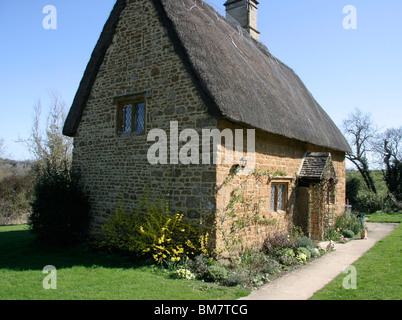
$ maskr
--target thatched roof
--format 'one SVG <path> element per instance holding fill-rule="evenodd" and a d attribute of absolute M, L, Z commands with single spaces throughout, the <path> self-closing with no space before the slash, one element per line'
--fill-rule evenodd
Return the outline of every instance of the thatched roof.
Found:
<path fill-rule="evenodd" d="M 294 71 L 275 58 L 264 45 L 256 41 L 238 25 L 234 25 L 221 16 L 211 7 L 199 0 L 152 0 L 163 24 L 167 29 L 176 51 L 181 58 L 208 108 L 210 114 L 272 133 L 340 151 L 350 151 L 350 147 L 337 127 L 315 100 Z M 113 31 L 117 23 L 118 17 L 124 8 L 125 0 L 118 0 L 94 51 L 83 78 L 64 128 L 64 134 L 72 136 L 75 134 L 96 75 L 113 35 Z"/>

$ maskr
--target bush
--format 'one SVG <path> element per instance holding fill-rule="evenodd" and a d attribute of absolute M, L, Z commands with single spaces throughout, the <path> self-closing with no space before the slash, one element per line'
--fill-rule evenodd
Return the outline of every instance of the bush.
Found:
<path fill-rule="evenodd" d="M 264 242 L 263 246 L 263 250 L 266 254 L 271 256 L 273 257 L 277 256 L 277 252 L 283 249 L 290 248 L 294 248 L 295 246 L 295 240 L 292 238 L 286 233 L 278 231 L 273 231 L 275 232 L 270 233 L 267 238 Z"/>
<path fill-rule="evenodd" d="M 32 179 L 29 175 L 24 175 L 20 176 L 16 175 L 12 175 L 4 178 L 0 181 L 0 224 L 7 223 L 20 216 L 27 214 L 31 211 L 30 201 L 32 201 L 33 188 L 33 184 Z"/>
<path fill-rule="evenodd" d="M 245 272 L 237 271 L 229 273 L 229 274 L 224 283 L 227 286 L 238 286 L 236 285 L 244 286 L 248 284 L 250 280 L 248 276 Z"/>
<path fill-rule="evenodd" d="M 98 241 L 98 245 L 113 251 L 120 251 L 124 253 L 137 253 L 137 242 L 140 236 L 140 226 L 141 222 L 140 217 L 134 213 L 129 213 L 124 209 L 120 198 L 115 210 L 115 213 L 108 217 L 103 225 L 100 234 L 97 235 Z"/>
<path fill-rule="evenodd" d="M 361 218 L 354 214 L 349 212 L 345 212 L 342 216 L 336 218 L 335 224 L 335 228 L 340 230 L 342 234 L 346 237 L 348 237 L 342 232 L 345 230 L 349 230 L 353 232 L 353 236 L 360 233 L 362 229 L 362 222 Z"/>
<path fill-rule="evenodd" d="M 280 249 L 276 254 L 277 258 L 280 263 L 286 266 L 290 266 L 295 263 L 295 256 L 294 251 L 290 248 Z"/>
<path fill-rule="evenodd" d="M 261 268 L 261 272 L 265 274 L 269 274 L 273 275 L 278 273 L 280 270 L 280 265 L 276 260 L 266 257 L 264 260 L 263 266 Z"/>
<path fill-rule="evenodd" d="M 320 256 L 321 254 L 320 249 L 316 248 L 308 248 L 310 252 L 311 256 L 311 258 L 315 258 Z"/>
<path fill-rule="evenodd" d="M 342 231 L 342 235 L 347 238 L 353 238 L 355 234 L 354 233 L 352 230 L 347 229 L 343 229 Z"/>
<path fill-rule="evenodd" d="M 278 272 L 280 268 L 279 263 L 262 252 L 256 252 L 251 250 L 243 252 L 240 256 L 240 262 L 237 268 L 243 268 L 249 271 L 249 273 L 255 273 L 274 274 Z"/>
<path fill-rule="evenodd" d="M 356 200 L 357 202 L 357 209 L 366 213 L 373 213 L 379 210 L 383 210 L 384 206 L 384 196 L 375 193 L 370 191 L 362 191 L 358 193 Z"/>
<path fill-rule="evenodd" d="M 303 247 L 306 248 L 315 248 L 316 246 L 314 240 L 313 240 L 306 236 L 302 236 L 295 239 L 295 248 Z"/>
<path fill-rule="evenodd" d="M 201 255 L 197 255 L 194 259 L 188 261 L 187 264 L 190 270 L 195 274 L 198 279 L 202 280 L 206 280 L 208 277 L 209 267 L 215 262 L 209 258 L 205 257 L 204 255 L 200 254 Z"/>
<path fill-rule="evenodd" d="M 169 202 L 163 197 L 155 199 L 151 199 L 147 191 L 139 200 L 134 211 L 128 213 L 124 208 L 122 204 L 122 194 L 119 198 L 115 213 L 108 218 L 102 228 L 98 242 L 101 247 L 120 250 L 127 253 L 143 255 L 154 260 L 158 264 L 165 264 L 170 267 L 174 267 L 185 262 L 188 257 L 193 257 L 201 253 L 208 255 L 209 253 L 207 249 L 208 234 L 201 234 L 201 226 L 185 219 L 183 214 L 177 213 L 173 214 L 170 210 Z"/>
<path fill-rule="evenodd" d="M 391 193 L 387 193 L 387 194 L 384 199 L 384 212 L 388 213 L 392 213 L 401 211 L 402 209 L 402 203 L 398 202 L 394 195 Z"/>
<path fill-rule="evenodd" d="M 226 269 L 224 267 L 215 265 L 213 265 L 208 268 L 208 276 L 209 280 L 216 282 L 224 281 L 228 278 L 228 274 Z"/>
<path fill-rule="evenodd" d="M 348 199 L 350 204 L 354 207 L 357 203 L 357 198 L 360 188 L 361 184 L 361 180 L 355 177 L 351 178 L 348 178 L 346 182 L 346 199 Z"/>
<path fill-rule="evenodd" d="M 65 246 L 72 245 L 84 240 L 88 234 L 89 220 L 89 203 L 80 186 L 78 176 L 70 173 L 68 170 L 58 168 L 49 164 L 39 171 L 35 180 L 34 189 L 34 195 L 32 203 L 32 213 L 29 218 L 29 223 L 32 233 L 36 235 L 37 239 L 42 242 L 51 245 L 56 245 Z"/>

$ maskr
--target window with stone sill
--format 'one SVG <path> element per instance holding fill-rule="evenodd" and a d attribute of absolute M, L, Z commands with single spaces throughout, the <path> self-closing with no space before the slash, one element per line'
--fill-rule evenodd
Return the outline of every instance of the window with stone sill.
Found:
<path fill-rule="evenodd" d="M 271 186 L 271 191 L 270 208 L 271 212 L 286 211 L 287 200 L 287 196 L 288 184 L 286 183 L 272 183 Z"/>
<path fill-rule="evenodd" d="M 145 133 L 146 106 L 145 99 L 145 95 L 133 95 L 114 99 L 117 106 L 117 134 L 141 134 Z"/>

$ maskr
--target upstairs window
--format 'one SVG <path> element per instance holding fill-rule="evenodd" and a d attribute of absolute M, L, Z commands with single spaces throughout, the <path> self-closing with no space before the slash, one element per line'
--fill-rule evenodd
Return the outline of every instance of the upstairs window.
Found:
<path fill-rule="evenodd" d="M 145 132 L 145 123 L 146 115 L 145 104 L 145 100 L 143 96 L 139 96 L 135 95 L 135 96 L 119 98 L 116 99 L 117 105 L 117 132 L 121 134 L 141 134 Z"/>

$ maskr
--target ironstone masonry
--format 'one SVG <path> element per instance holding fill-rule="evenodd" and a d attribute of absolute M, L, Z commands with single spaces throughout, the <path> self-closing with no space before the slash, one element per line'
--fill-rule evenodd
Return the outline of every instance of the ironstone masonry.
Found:
<path fill-rule="evenodd" d="M 83 184 L 90 197 L 93 229 L 99 228 L 106 217 L 114 212 L 119 194 L 123 192 L 124 204 L 131 209 L 148 187 L 154 196 L 166 193 L 167 187 L 172 209 L 184 212 L 187 218 L 197 220 L 208 215 L 210 226 L 217 230 L 214 236 L 216 246 L 224 245 L 223 234 L 231 225 L 219 218 L 227 212 L 235 189 L 241 189 L 245 197 L 259 204 L 258 217 L 270 223 L 252 224 L 238 231 L 244 246 L 259 246 L 270 231 L 279 229 L 289 231 L 297 224 L 310 236 L 317 239 L 323 237 L 324 219 L 314 202 L 335 216 L 343 213 L 345 202 L 345 152 L 350 149 L 340 132 L 312 97 L 293 71 L 274 58 L 264 46 L 218 14 L 202 1 L 186 0 L 180 1 L 118 0 L 103 31 L 86 70 L 64 128 L 64 134 L 74 137 L 73 167 L 81 173 Z M 154 142 L 147 140 L 147 134 L 153 129 L 162 129 L 169 135 L 171 121 L 177 122 L 179 131 L 192 128 L 202 137 L 202 129 L 256 130 L 255 143 L 255 171 L 236 175 L 237 164 L 169 164 L 149 164 L 147 152 Z M 324 173 L 314 179 L 301 180 L 300 174 L 306 161 L 314 153 L 325 154 L 325 163 L 331 166 L 334 176 L 327 178 Z M 135 110 L 136 105 L 142 105 L 141 113 L 127 118 L 127 110 Z M 223 140 L 217 151 L 224 157 L 226 144 Z M 324 194 L 331 184 L 334 195 L 331 200 Z M 317 183 L 323 186 L 318 196 L 314 194 Z M 256 172 L 268 174 L 258 176 Z"/>

